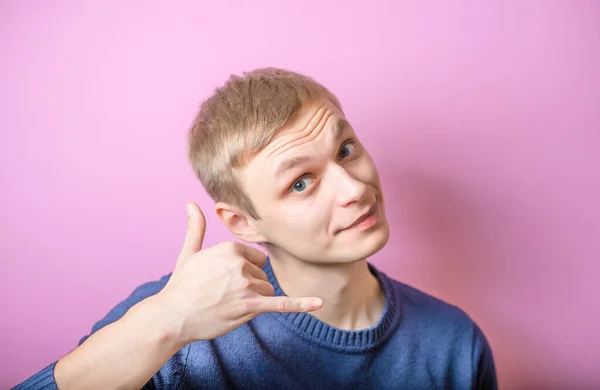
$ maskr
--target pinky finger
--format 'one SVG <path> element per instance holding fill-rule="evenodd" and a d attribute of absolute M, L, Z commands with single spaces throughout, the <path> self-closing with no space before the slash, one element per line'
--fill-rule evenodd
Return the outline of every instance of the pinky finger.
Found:
<path fill-rule="evenodd" d="M 261 299 L 261 303 L 258 309 L 261 312 L 280 312 L 284 313 L 293 312 L 308 312 L 320 309 L 323 304 L 321 299 L 316 297 L 299 298 L 283 296 L 277 296 L 273 297 L 265 297 Z"/>

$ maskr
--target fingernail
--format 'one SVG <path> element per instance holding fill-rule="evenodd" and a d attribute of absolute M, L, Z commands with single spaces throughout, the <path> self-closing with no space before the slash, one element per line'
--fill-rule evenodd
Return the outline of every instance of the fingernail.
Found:
<path fill-rule="evenodd" d="M 192 215 L 192 210 L 191 205 L 187 204 L 186 207 L 187 215 L 190 216 Z"/>
<path fill-rule="evenodd" d="M 311 301 L 312 306 L 315 307 L 321 307 L 323 302 L 322 303 L 322 299 L 318 298 L 313 298 Z"/>

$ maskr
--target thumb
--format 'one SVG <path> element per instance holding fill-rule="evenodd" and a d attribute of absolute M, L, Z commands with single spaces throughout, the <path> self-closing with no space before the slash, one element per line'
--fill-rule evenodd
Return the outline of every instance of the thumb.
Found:
<path fill-rule="evenodd" d="M 201 250 L 206 228 L 206 221 L 204 215 L 199 207 L 193 202 L 191 202 L 186 205 L 188 216 L 188 224 L 183 246 L 180 255 L 180 259 L 187 258 Z"/>

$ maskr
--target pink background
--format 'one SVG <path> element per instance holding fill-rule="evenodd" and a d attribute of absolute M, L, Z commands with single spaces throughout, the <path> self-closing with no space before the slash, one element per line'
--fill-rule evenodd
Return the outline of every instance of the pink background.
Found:
<path fill-rule="evenodd" d="M 378 165 L 387 197 L 393 239 L 372 261 L 391 276 L 461 306 L 482 326 L 492 345 L 502 389 L 600 387 L 599 283 L 600 227 L 600 7 L 596 1 L 532 1 L 385 1 L 296 1 L 130 2 L 4 1 L 0 6 L 0 202 L 1 313 L 0 388 L 10 387 L 68 352 L 96 321 L 137 286 L 171 271 L 186 228 L 185 201 L 194 200 L 207 212 L 206 247 L 231 238 L 212 213 L 212 203 L 190 171 L 184 155 L 186 131 L 202 99 L 230 75 L 261 66 L 283 67 L 309 74 L 338 94 L 350 119 Z"/>

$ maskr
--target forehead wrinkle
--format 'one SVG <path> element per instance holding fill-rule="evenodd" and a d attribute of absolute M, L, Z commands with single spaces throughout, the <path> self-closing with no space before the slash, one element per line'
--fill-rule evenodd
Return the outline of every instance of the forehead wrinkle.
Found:
<path fill-rule="evenodd" d="M 286 136 L 281 137 L 281 139 L 277 140 L 267 153 L 266 158 L 266 162 L 284 153 L 293 148 L 310 142 L 319 137 L 327 122 L 332 117 L 333 113 L 328 115 L 327 119 L 323 120 L 329 110 L 327 109 L 320 108 L 311 118 L 302 130 L 295 132 L 301 134 L 306 133 L 293 141 L 285 141 Z M 317 122 L 316 126 L 310 124 L 316 121 Z M 283 144 L 283 146 L 276 145 L 278 144 Z"/>
<path fill-rule="evenodd" d="M 328 143 L 331 144 L 336 142 L 341 136 L 347 122 L 342 118 L 337 118 L 331 113 L 323 123 L 320 130 L 316 131 L 316 136 L 312 137 L 309 136 L 315 133 L 310 133 L 309 135 L 290 144 L 289 147 L 280 152 L 283 153 L 292 148 L 308 143 L 317 138 L 328 136 Z M 277 176 L 288 170 L 296 167 L 305 163 L 311 159 L 311 153 L 303 155 L 295 156 L 282 162 L 279 166 L 276 173 Z M 322 130 L 326 128 L 332 129 L 329 132 Z M 335 122 L 330 126 L 327 125 L 331 121 Z"/>

